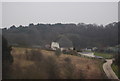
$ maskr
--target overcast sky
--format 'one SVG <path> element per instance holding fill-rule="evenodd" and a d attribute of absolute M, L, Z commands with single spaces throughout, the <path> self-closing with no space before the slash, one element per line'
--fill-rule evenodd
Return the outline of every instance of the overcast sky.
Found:
<path fill-rule="evenodd" d="M 33 2 L 3 2 L 2 7 L 2 14 L 3 19 L 2 26 L 5 27 L 9 27 L 13 25 L 19 26 L 20 25 L 28 25 L 30 23 L 36 23 L 34 24 L 41 23 L 77 23 L 75 24 L 83 22 L 84 23 L 93 23 L 106 25 L 107 24 L 116 21 L 118 21 L 118 3 L 116 2 Z"/>

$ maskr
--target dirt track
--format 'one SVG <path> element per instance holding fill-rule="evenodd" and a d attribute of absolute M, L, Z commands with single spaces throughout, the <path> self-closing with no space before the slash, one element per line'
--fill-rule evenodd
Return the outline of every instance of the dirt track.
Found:
<path fill-rule="evenodd" d="M 113 63 L 112 59 L 106 59 L 107 62 L 103 64 L 103 69 L 106 74 L 109 80 L 110 79 L 119 79 L 118 78 L 112 69 L 111 67 L 112 61 Z M 118 80 L 118 81 L 119 81 L 120 80 Z"/>

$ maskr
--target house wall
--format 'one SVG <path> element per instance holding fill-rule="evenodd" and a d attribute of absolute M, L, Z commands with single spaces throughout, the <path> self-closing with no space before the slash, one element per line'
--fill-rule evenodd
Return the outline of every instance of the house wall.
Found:
<path fill-rule="evenodd" d="M 55 42 L 52 42 L 51 46 L 52 50 L 56 50 L 56 49 L 60 48 L 59 43 Z"/>
<path fill-rule="evenodd" d="M 73 47 L 67 48 L 65 48 L 61 47 L 61 49 L 60 47 L 61 51 L 66 50 L 73 50 Z"/>

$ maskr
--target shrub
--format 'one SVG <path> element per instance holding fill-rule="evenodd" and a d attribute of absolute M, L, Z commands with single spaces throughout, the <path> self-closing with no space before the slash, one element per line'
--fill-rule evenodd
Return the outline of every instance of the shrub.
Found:
<path fill-rule="evenodd" d="M 58 48 L 55 52 L 55 53 L 58 58 L 61 54 L 61 50 L 59 49 Z"/>
<path fill-rule="evenodd" d="M 77 51 L 73 50 L 70 50 L 70 54 L 74 55 L 78 55 Z"/>
<path fill-rule="evenodd" d="M 65 54 L 77 55 L 78 55 L 77 51 L 73 50 L 63 50 L 62 52 Z"/>

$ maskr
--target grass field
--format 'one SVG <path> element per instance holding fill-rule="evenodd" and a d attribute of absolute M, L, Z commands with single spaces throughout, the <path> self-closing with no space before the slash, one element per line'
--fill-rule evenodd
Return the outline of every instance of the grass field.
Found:
<path fill-rule="evenodd" d="M 96 56 L 100 56 L 104 58 L 109 59 L 113 58 L 113 54 L 104 53 L 100 53 L 96 52 L 94 53 Z"/>
<path fill-rule="evenodd" d="M 102 64 L 101 61 L 100 61 L 93 59 L 85 58 L 77 56 L 61 54 L 60 56 L 56 56 L 54 51 L 49 51 L 41 49 L 25 48 L 13 47 L 11 52 L 13 57 L 14 57 L 14 61 L 11 67 L 11 71 L 10 76 L 11 79 L 105 79 L 106 77 L 103 71 L 101 71 L 101 69 L 100 65 Z"/>
<path fill-rule="evenodd" d="M 120 80 L 120 72 L 118 70 L 118 66 L 114 64 L 111 65 L 113 70 Z"/>

